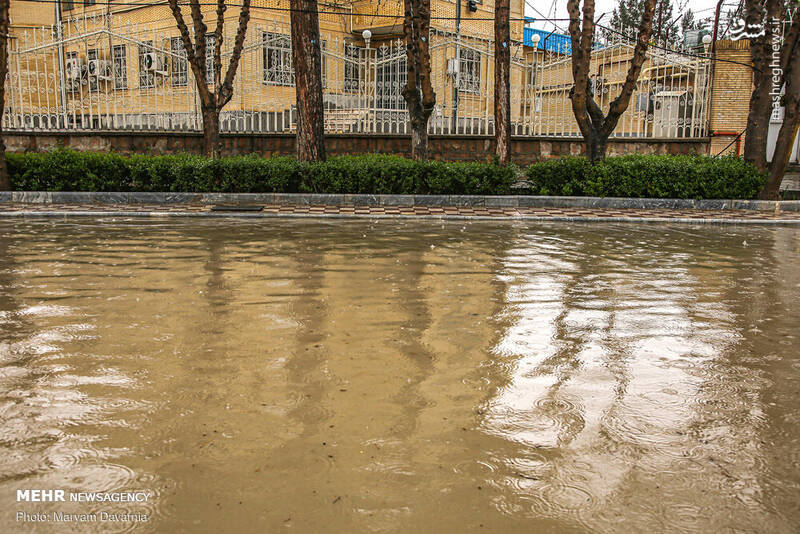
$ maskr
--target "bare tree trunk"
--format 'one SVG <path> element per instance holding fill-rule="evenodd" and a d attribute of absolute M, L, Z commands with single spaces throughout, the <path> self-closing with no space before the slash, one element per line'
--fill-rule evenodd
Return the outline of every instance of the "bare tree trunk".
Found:
<path fill-rule="evenodd" d="M 772 160 L 769 170 L 767 181 L 762 191 L 759 195 L 759 199 L 770 200 L 777 200 L 780 196 L 780 186 L 785 174 L 797 134 L 800 116 L 798 112 L 798 104 L 796 98 L 792 105 L 787 104 L 783 123 L 780 130 Z"/>
<path fill-rule="evenodd" d="M 601 161 L 605 158 L 607 146 L 608 136 L 604 137 L 601 133 L 592 130 L 591 134 L 585 138 L 586 155 L 592 163 L 595 163 Z"/>
<path fill-rule="evenodd" d="M 429 48 L 430 24 L 430 0 L 404 0 L 404 34 L 406 46 L 407 66 L 407 83 L 402 90 L 402 94 L 407 103 L 409 114 L 409 121 L 412 133 L 412 142 L 411 151 L 413 159 L 428 159 L 428 123 L 435 105 L 436 96 L 433 90 L 431 82 L 431 70 Z"/>
<path fill-rule="evenodd" d="M 608 139 L 616 127 L 620 118 L 627 108 L 642 69 L 653 28 L 653 20 L 656 0 L 645 0 L 636 43 L 625 80 L 618 96 L 610 103 L 608 113 L 604 115 L 603 111 L 594 99 L 591 88 L 589 73 L 591 62 L 591 51 L 594 40 L 594 22 L 595 0 L 584 0 L 582 10 L 579 0 L 568 0 L 567 5 L 570 20 L 569 29 L 572 45 L 572 68 L 574 84 L 570 92 L 573 112 L 586 144 L 587 156 L 593 164 L 604 158 Z"/>
<path fill-rule="evenodd" d="M 800 123 L 800 69 L 791 64 L 787 66 L 788 72 L 784 72 L 785 91 L 783 99 L 784 109 L 784 119 L 778 134 L 766 184 L 758 197 L 767 200 L 777 200 L 780 195 L 780 186 L 788 165 Z"/>
<path fill-rule="evenodd" d="M 426 113 L 419 101 L 414 101 L 414 103 L 409 103 L 409 111 L 411 127 L 411 148 L 412 158 L 420 160 L 428 159 L 429 155 L 428 130 L 428 123 L 430 115 L 430 110 Z"/>
<path fill-rule="evenodd" d="M 744 159 L 768 176 L 765 186 L 758 196 L 762 199 L 779 199 L 780 185 L 786 170 L 800 120 L 800 70 L 795 56 L 800 49 L 800 22 L 796 11 L 787 30 L 781 35 L 784 11 L 785 5 L 782 0 L 745 0 L 745 22 L 747 31 L 753 35 L 750 40 L 750 48 L 753 67 L 753 88 L 745 133 Z M 767 161 L 767 143 L 771 116 L 779 97 L 775 89 L 783 86 L 784 121 L 779 131 L 771 163 Z"/>
<path fill-rule="evenodd" d="M 189 0 L 194 33 L 194 45 L 191 33 L 186 23 L 178 0 L 167 0 L 178 28 L 185 49 L 187 62 L 192 71 L 198 91 L 203 119 L 204 141 L 204 154 L 209 157 L 218 157 L 221 151 L 220 130 L 220 111 L 231 100 L 233 93 L 233 84 L 240 60 L 250 16 L 250 0 L 242 0 L 238 26 L 231 57 L 223 80 L 222 75 L 222 48 L 224 36 L 224 14 L 227 9 L 224 0 L 217 0 L 215 38 L 215 47 L 213 53 L 212 69 L 213 79 L 216 86 L 213 93 L 208 84 L 208 73 L 206 39 L 208 32 L 202 13 L 200 0 Z"/>
<path fill-rule="evenodd" d="M 767 141 L 772 105 L 771 91 L 773 82 L 772 77 L 772 71 L 769 67 L 772 57 L 772 42 L 774 26 L 770 23 L 771 17 L 776 16 L 780 13 L 781 0 L 745 0 L 745 23 L 748 28 L 757 28 L 764 31 L 761 35 L 751 38 L 750 43 L 751 56 L 754 67 L 753 76 L 753 90 L 751 95 L 745 133 L 744 159 L 763 172 L 767 172 L 768 166 L 766 157 L 767 151 Z"/>
<path fill-rule="evenodd" d="M 203 147 L 205 156 L 210 157 L 218 157 L 221 152 L 220 125 L 220 112 L 214 107 L 201 107 L 203 119 L 204 134 Z"/>
<path fill-rule="evenodd" d="M 298 114 L 296 144 L 297 156 L 300 161 L 324 161 L 326 157 L 324 139 L 324 117 L 321 66 L 322 62 L 317 2 L 313 0 L 290 0 L 293 63 L 295 75 L 296 99 Z"/>
<path fill-rule="evenodd" d="M 5 83 L 8 72 L 8 40 L 9 18 L 9 8 L 10 0 L 0 0 L 0 191 L 6 191 L 11 189 L 10 179 L 5 154 L 5 147 L 2 128 L 2 120 L 5 102 Z"/>
<path fill-rule="evenodd" d="M 509 0 L 495 0 L 495 17 L 494 21 L 495 53 L 494 115 L 495 125 L 496 154 L 501 165 L 508 164 L 510 157 L 510 134 L 511 130 L 510 119 L 510 14 Z"/>

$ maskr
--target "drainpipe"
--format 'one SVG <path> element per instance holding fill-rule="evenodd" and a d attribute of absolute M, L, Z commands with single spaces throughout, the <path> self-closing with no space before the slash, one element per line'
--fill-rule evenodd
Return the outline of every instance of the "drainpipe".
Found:
<path fill-rule="evenodd" d="M 453 111 L 451 129 L 451 133 L 457 133 L 458 107 L 459 105 L 459 93 L 460 71 L 460 34 L 461 12 L 461 0 L 456 0 L 456 54 L 455 61 L 456 71 L 453 83 Z"/>

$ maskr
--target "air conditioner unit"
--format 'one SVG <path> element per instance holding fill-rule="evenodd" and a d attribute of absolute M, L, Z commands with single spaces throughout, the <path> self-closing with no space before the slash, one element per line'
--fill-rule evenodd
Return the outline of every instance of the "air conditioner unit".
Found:
<path fill-rule="evenodd" d="M 88 72 L 89 76 L 104 80 L 111 80 L 112 67 L 111 62 L 107 60 L 97 59 L 89 60 L 88 67 Z"/>
<path fill-rule="evenodd" d="M 450 76 L 454 76 L 458 74 L 459 70 L 459 62 L 456 58 L 452 58 L 447 60 L 446 69 L 446 75 Z"/>
<path fill-rule="evenodd" d="M 144 55 L 144 65 L 146 70 L 164 76 L 168 74 L 166 67 L 166 62 L 162 56 L 153 52 L 151 52 Z"/>
<path fill-rule="evenodd" d="M 70 58 L 65 61 L 65 72 L 67 79 L 73 82 L 78 81 L 81 79 L 83 71 L 83 62 L 81 58 Z"/>

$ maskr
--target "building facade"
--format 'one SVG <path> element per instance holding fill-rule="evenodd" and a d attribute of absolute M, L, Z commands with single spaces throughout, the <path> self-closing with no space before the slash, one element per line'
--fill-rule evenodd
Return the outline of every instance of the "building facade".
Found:
<path fill-rule="evenodd" d="M 171 10 L 164 0 L 140 5 L 84 2 L 53 4 L 12 0 L 12 5 L 31 4 L 50 9 L 42 26 L 15 24 L 3 126 L 8 130 L 39 131 L 199 131 L 202 127 L 197 90 Z M 325 125 L 327 133 L 406 134 L 408 130 L 406 104 L 400 93 L 406 81 L 406 53 L 402 38 L 403 5 L 400 0 L 319 2 Z M 494 83 L 493 0 L 432 0 L 430 50 L 436 105 L 429 124 L 430 133 L 444 135 L 492 135 L 494 131 L 493 87 Z M 223 132 L 252 133 L 291 133 L 295 130 L 296 110 L 288 0 L 255 0 L 231 100 L 221 114 Z M 511 113 L 513 136 L 580 137 L 568 96 L 572 85 L 570 37 L 524 26 L 524 0 L 511 0 Z M 708 125 L 710 61 L 663 46 L 653 46 L 649 52 L 630 105 L 613 135 L 617 137 L 671 139 L 705 137 Z M 606 109 L 622 87 L 632 55 L 633 39 L 624 36 L 598 40 L 592 54 L 592 91 L 600 105 Z M 238 24 L 239 6 L 231 5 L 226 12 L 221 50 L 224 75 Z M 209 33 L 215 29 L 215 6 L 205 2 L 202 8 Z M 209 59 L 216 44 L 211 34 L 207 41 Z M 189 7 L 184 6 L 184 19 L 191 25 Z M 208 83 L 215 84 L 213 69 L 209 69 Z"/>

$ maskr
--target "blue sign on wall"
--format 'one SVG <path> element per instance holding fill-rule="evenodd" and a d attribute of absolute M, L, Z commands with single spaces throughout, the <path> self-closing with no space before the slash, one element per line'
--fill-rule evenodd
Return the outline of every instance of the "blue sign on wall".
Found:
<path fill-rule="evenodd" d="M 533 34 L 539 35 L 540 39 L 537 48 L 540 50 L 544 50 L 571 55 L 571 39 L 569 35 L 555 33 L 551 34 L 548 31 L 525 27 L 523 35 L 523 45 L 533 47 Z"/>

